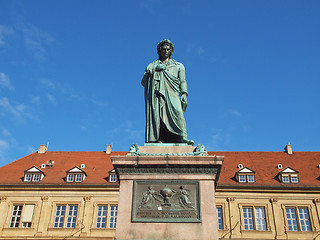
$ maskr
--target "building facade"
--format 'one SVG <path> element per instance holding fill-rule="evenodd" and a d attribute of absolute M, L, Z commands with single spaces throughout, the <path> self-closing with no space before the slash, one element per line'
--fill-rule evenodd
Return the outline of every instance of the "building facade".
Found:
<path fill-rule="evenodd" d="M 112 152 L 109 145 L 106 151 L 90 152 L 75 152 L 47 151 L 46 146 L 40 146 L 38 151 L 0 168 L 0 239 L 114 239 L 117 222 L 119 187 L 119 182 L 112 165 L 110 156 L 124 155 L 128 152 Z M 288 144 L 286 150 L 277 152 L 209 152 L 209 155 L 224 156 L 224 161 L 216 188 L 216 200 L 217 212 L 219 235 L 220 239 L 320 239 L 320 167 L 320 152 L 293 152 Z"/>

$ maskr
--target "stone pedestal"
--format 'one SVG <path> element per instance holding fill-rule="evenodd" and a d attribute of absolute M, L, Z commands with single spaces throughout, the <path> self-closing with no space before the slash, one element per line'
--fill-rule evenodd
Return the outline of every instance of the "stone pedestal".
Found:
<path fill-rule="evenodd" d="M 131 148 L 129 153 L 125 156 L 112 156 L 112 161 L 120 180 L 120 189 L 116 235 L 116 240 L 131 239 L 139 240 L 142 239 L 169 239 L 176 240 L 183 239 L 187 240 L 214 239 L 218 239 L 217 221 L 215 199 L 215 181 L 219 175 L 221 166 L 223 161 L 223 157 L 209 156 L 206 152 L 204 147 L 201 149 L 181 144 L 147 144 L 141 148 L 136 145 Z"/>

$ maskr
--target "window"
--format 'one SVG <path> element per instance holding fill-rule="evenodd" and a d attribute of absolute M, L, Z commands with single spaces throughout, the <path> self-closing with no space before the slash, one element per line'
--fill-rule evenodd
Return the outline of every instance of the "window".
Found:
<path fill-rule="evenodd" d="M 107 207 L 109 206 L 105 205 L 100 205 L 98 206 L 97 217 L 96 228 L 106 228 L 106 223 L 107 211 Z"/>
<path fill-rule="evenodd" d="M 236 173 L 236 178 L 239 183 L 254 183 L 255 181 L 255 171 L 254 171 L 247 167 L 243 167 L 245 168 L 242 168 L 238 171 Z"/>
<path fill-rule="evenodd" d="M 34 207 L 36 205 L 30 204 L 20 204 L 18 205 L 13 205 L 13 208 L 10 223 L 9 227 L 12 228 L 20 228 L 18 227 L 25 228 L 30 228 L 32 224 L 32 222 Z"/>
<path fill-rule="evenodd" d="M 24 181 L 27 182 L 40 182 L 45 176 L 44 172 L 39 169 L 38 167 L 34 166 L 24 171 Z"/>
<path fill-rule="evenodd" d="M 298 176 L 296 175 L 282 175 L 282 183 L 299 183 Z"/>
<path fill-rule="evenodd" d="M 247 178 L 248 182 L 255 182 L 254 175 L 247 175 Z"/>
<path fill-rule="evenodd" d="M 255 176 L 251 174 L 249 175 L 250 174 L 246 175 L 242 174 L 238 174 L 238 181 L 242 183 L 248 182 L 249 183 L 254 183 L 255 181 Z"/>
<path fill-rule="evenodd" d="M 57 205 L 54 219 L 54 223 L 53 227 L 56 228 L 74 228 L 76 227 L 76 223 L 78 210 L 78 205 Z M 66 214 L 66 209 L 68 209 L 67 213 L 67 217 Z M 66 222 L 65 220 L 66 218 Z"/>
<path fill-rule="evenodd" d="M 265 208 L 263 207 L 244 207 L 242 208 L 243 212 L 243 218 L 244 230 L 267 230 L 266 223 Z"/>
<path fill-rule="evenodd" d="M 71 174 L 67 175 L 67 182 L 73 182 L 74 180 L 74 174 Z"/>
<path fill-rule="evenodd" d="M 116 182 L 117 180 L 117 176 L 115 174 L 111 174 L 110 177 L 109 181 L 112 182 Z"/>
<path fill-rule="evenodd" d="M 82 182 L 83 180 L 83 174 L 68 174 L 67 177 L 67 182 Z"/>
<path fill-rule="evenodd" d="M 246 182 L 246 176 L 244 175 L 239 175 L 239 182 Z"/>
<path fill-rule="evenodd" d="M 39 174 L 25 174 L 24 181 L 27 182 L 32 182 L 30 181 L 35 182 L 39 182 L 41 179 L 41 175 Z"/>
<path fill-rule="evenodd" d="M 77 174 L 75 180 L 75 182 L 82 182 L 82 174 Z"/>
<path fill-rule="evenodd" d="M 282 178 L 282 182 L 285 183 L 290 183 L 289 178 L 289 176 L 283 176 Z"/>
<path fill-rule="evenodd" d="M 25 177 L 24 181 L 31 181 L 32 177 L 32 174 L 26 174 Z"/>
<path fill-rule="evenodd" d="M 288 229 L 290 231 L 311 231 L 311 226 L 309 217 L 308 208 L 306 207 L 290 207 L 286 208 L 286 214 Z"/>
<path fill-rule="evenodd" d="M 33 181 L 36 182 L 40 181 L 40 174 L 34 174 L 33 177 Z"/>
<path fill-rule="evenodd" d="M 76 166 L 66 171 L 66 182 L 83 182 L 85 180 L 86 176 L 86 174 L 84 170 Z"/>
<path fill-rule="evenodd" d="M 10 228 L 18 228 L 20 224 L 20 222 L 22 211 L 23 205 L 14 205 L 13 208 L 10 224 Z"/>
<path fill-rule="evenodd" d="M 218 206 L 216 207 L 217 215 L 217 220 L 218 226 L 218 230 L 222 230 L 223 228 L 223 219 L 222 206 Z"/>
<path fill-rule="evenodd" d="M 110 206 L 109 217 L 109 228 L 116 228 L 117 216 L 118 206 Z"/>
<path fill-rule="evenodd" d="M 291 182 L 294 183 L 298 183 L 298 177 L 296 176 L 291 176 Z"/>
<path fill-rule="evenodd" d="M 118 207 L 119 206 L 115 205 L 102 204 L 97 206 L 96 223 L 95 227 L 98 228 L 107 228 L 105 227 L 112 228 L 116 228 L 117 216 Z"/>
<path fill-rule="evenodd" d="M 283 183 L 299 183 L 299 176 L 298 178 L 299 172 L 289 167 L 286 167 L 286 168 L 279 172 L 279 180 Z"/>

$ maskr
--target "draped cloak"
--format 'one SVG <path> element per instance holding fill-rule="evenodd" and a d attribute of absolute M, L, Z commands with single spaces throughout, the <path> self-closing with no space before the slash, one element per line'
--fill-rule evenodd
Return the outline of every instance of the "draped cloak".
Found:
<path fill-rule="evenodd" d="M 159 140 L 160 136 L 160 127 L 161 121 L 171 133 L 187 138 L 186 125 L 181 103 L 181 94 L 184 93 L 188 94 L 187 90 L 187 86 L 185 78 L 185 70 L 184 65 L 172 59 L 171 59 L 165 64 L 166 68 L 165 70 L 157 71 L 155 69 L 158 64 L 163 64 L 161 60 L 157 60 L 149 64 L 146 70 L 143 78 L 141 82 L 145 89 L 145 101 L 146 123 L 146 134 L 145 138 L 146 142 L 155 142 Z"/>

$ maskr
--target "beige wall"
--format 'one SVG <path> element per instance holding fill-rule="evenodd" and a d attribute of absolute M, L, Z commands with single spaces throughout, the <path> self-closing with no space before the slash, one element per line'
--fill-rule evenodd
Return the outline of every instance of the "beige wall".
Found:
<path fill-rule="evenodd" d="M 224 229 L 219 231 L 219 238 L 248 239 L 320 239 L 319 233 L 319 217 L 320 203 L 318 199 L 320 198 L 320 193 L 295 191 L 287 192 L 289 191 L 257 192 L 250 190 L 244 190 L 234 191 L 219 189 L 216 192 L 216 205 L 222 206 L 223 212 L 223 221 Z M 311 226 L 311 231 L 289 231 L 287 226 L 286 211 L 286 207 L 307 207 L 309 214 Z M 265 207 L 267 228 L 267 231 L 249 230 L 244 230 L 243 215 L 242 208 L 247 206 L 258 207 Z"/>
<path fill-rule="evenodd" d="M 35 236 L 40 239 L 47 239 L 51 238 L 60 239 L 76 238 L 87 239 L 113 239 L 115 234 L 115 230 L 107 228 L 103 229 L 95 229 L 96 222 L 97 206 L 101 204 L 118 205 L 119 188 L 81 188 L 68 188 L 52 189 L 34 188 L 28 190 L 21 188 L 0 189 L 0 239 L 22 239 L 31 238 Z M 312 239 L 320 240 L 320 227 L 319 223 L 320 203 L 320 193 L 308 191 L 275 191 L 231 190 L 218 188 L 216 192 L 216 205 L 222 206 L 223 212 L 223 221 L 224 229 L 219 231 L 219 237 L 238 239 Z M 306 232 L 299 231 L 295 232 L 287 230 L 285 209 L 287 207 L 307 207 L 309 212 L 312 231 Z M 266 213 L 267 231 L 244 230 L 243 225 L 242 208 L 245 206 L 261 206 L 265 208 Z M 55 209 L 56 204 L 79 204 L 76 228 L 53 228 Z M 13 205 L 18 203 L 35 205 L 31 228 L 9 228 Z"/>
<path fill-rule="evenodd" d="M 107 227 L 104 229 L 96 229 L 96 220 L 97 208 L 99 204 L 117 205 L 118 199 L 118 189 L 99 188 L 97 189 L 79 188 L 54 190 L 34 189 L 27 190 L 23 189 L 16 189 L 12 188 L 11 190 L 0 190 L 0 216 L 0 239 L 13 238 L 18 239 L 18 236 L 22 239 L 35 236 L 42 239 L 50 238 L 61 239 L 69 238 L 97 239 L 101 238 L 106 239 L 113 239 L 115 234 L 115 229 L 111 229 Z M 57 204 L 78 204 L 78 210 L 76 228 L 53 228 L 54 217 Z M 13 206 L 15 204 L 35 204 L 31 228 L 9 228 Z"/>

